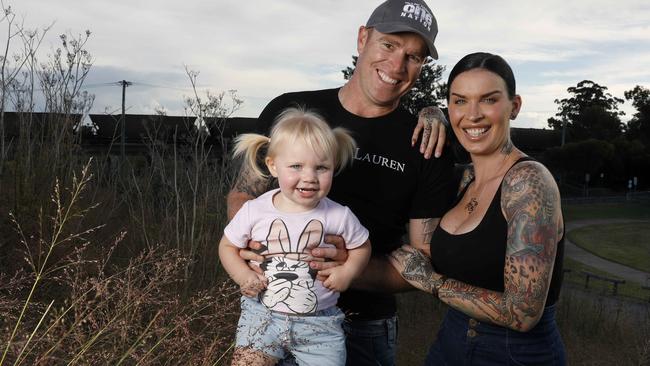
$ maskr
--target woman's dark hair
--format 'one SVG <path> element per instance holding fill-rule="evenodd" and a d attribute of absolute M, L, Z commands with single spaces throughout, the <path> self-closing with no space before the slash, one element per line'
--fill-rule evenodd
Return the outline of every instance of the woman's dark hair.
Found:
<path fill-rule="evenodd" d="M 484 69 L 492 72 L 500 76 L 505 82 L 509 99 L 512 99 L 516 94 L 516 87 L 515 78 L 512 69 L 504 59 L 500 56 L 484 52 L 478 52 L 464 56 L 453 68 L 449 76 L 447 86 L 447 100 L 450 99 L 451 84 L 458 75 L 466 71 L 474 69 Z"/>

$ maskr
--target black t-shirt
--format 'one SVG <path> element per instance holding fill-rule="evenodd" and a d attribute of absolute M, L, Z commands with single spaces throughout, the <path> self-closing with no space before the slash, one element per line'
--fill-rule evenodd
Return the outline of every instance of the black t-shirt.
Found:
<path fill-rule="evenodd" d="M 369 231 L 373 257 L 384 255 L 399 247 L 409 219 L 414 218 L 439 218 L 448 208 L 453 195 L 452 172 L 453 163 L 449 152 L 445 152 L 441 158 L 428 160 L 423 158 L 416 147 L 411 146 L 411 136 L 418 119 L 400 107 L 388 114 L 377 118 L 364 118 L 348 112 L 340 103 L 337 89 L 282 94 L 270 102 L 259 116 L 259 132 L 267 135 L 277 115 L 289 107 L 304 107 L 323 116 L 332 127 L 343 127 L 350 131 L 358 146 L 353 164 L 334 178 L 333 185 L 328 197 L 337 202 L 350 208 Z M 395 299 L 392 294 L 349 290 L 341 296 L 338 305 L 351 316 L 360 319 L 381 319 L 394 315 L 396 310 Z"/>
<path fill-rule="evenodd" d="M 489 207 L 478 226 L 471 231 L 463 234 L 450 234 L 439 226 L 434 230 L 431 247 L 431 262 L 436 271 L 450 278 L 475 286 L 498 292 L 504 292 L 504 273 L 508 225 L 501 209 L 501 187 L 500 185 Z M 564 245 L 564 234 L 557 245 L 555 260 L 546 306 L 554 305 L 559 297 L 562 281 L 562 276 Z M 457 202 L 461 200 L 467 189 L 468 183 L 458 197 Z M 519 160 L 515 164 L 532 159 L 526 157 Z"/>

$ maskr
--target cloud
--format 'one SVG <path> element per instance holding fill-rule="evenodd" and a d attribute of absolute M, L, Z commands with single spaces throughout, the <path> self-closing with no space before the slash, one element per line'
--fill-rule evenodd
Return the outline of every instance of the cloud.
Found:
<path fill-rule="evenodd" d="M 182 111 L 182 100 L 189 85 L 183 65 L 199 71 L 199 85 L 218 91 L 236 89 L 246 100 L 240 115 L 256 116 L 271 98 L 286 91 L 332 87 L 343 83 L 341 69 L 351 64 L 351 55 L 356 54 L 356 33 L 380 0 L 360 0 L 352 2 L 342 0 L 302 1 L 291 0 L 201 1 L 142 0 L 137 2 L 121 0 L 74 1 L 14 0 L 13 9 L 23 17 L 28 27 L 37 27 L 56 21 L 43 48 L 47 51 L 57 46 L 59 33 L 77 34 L 89 28 L 93 33 L 87 47 L 96 60 L 87 84 L 113 82 L 124 79 L 140 82 L 126 91 L 133 112 L 146 113 L 161 105 L 170 111 Z M 552 100 L 563 97 L 567 87 L 588 78 L 608 87 L 616 96 L 638 84 L 650 87 L 650 3 L 644 0 L 613 1 L 607 0 L 552 0 L 522 3 L 514 0 L 491 2 L 471 1 L 429 2 L 441 28 L 436 43 L 441 56 L 439 63 L 450 68 L 462 55 L 480 50 L 501 54 L 513 65 L 525 103 L 519 122 L 541 127 L 557 110 Z M 88 89 L 98 95 L 94 107 L 101 112 L 107 106 L 115 107 L 122 103 L 120 87 L 96 87 Z"/>

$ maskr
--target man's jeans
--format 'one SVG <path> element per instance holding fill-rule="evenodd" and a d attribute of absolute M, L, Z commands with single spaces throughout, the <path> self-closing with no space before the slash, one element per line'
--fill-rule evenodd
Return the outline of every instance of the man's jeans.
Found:
<path fill-rule="evenodd" d="M 346 337 L 347 361 L 346 366 L 395 366 L 397 335 L 397 316 L 391 318 L 375 320 L 361 321 L 351 321 L 347 320 L 343 322 L 343 327 Z"/>

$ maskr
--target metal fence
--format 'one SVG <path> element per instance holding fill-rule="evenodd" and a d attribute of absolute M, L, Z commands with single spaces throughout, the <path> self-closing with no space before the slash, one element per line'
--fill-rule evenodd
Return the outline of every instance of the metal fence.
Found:
<path fill-rule="evenodd" d="M 618 203 L 629 202 L 646 203 L 650 203 L 650 191 L 644 191 L 638 192 L 628 192 L 624 194 L 620 194 L 607 196 L 593 196 L 571 197 L 562 197 L 562 204 L 582 204 L 605 203 Z"/>

